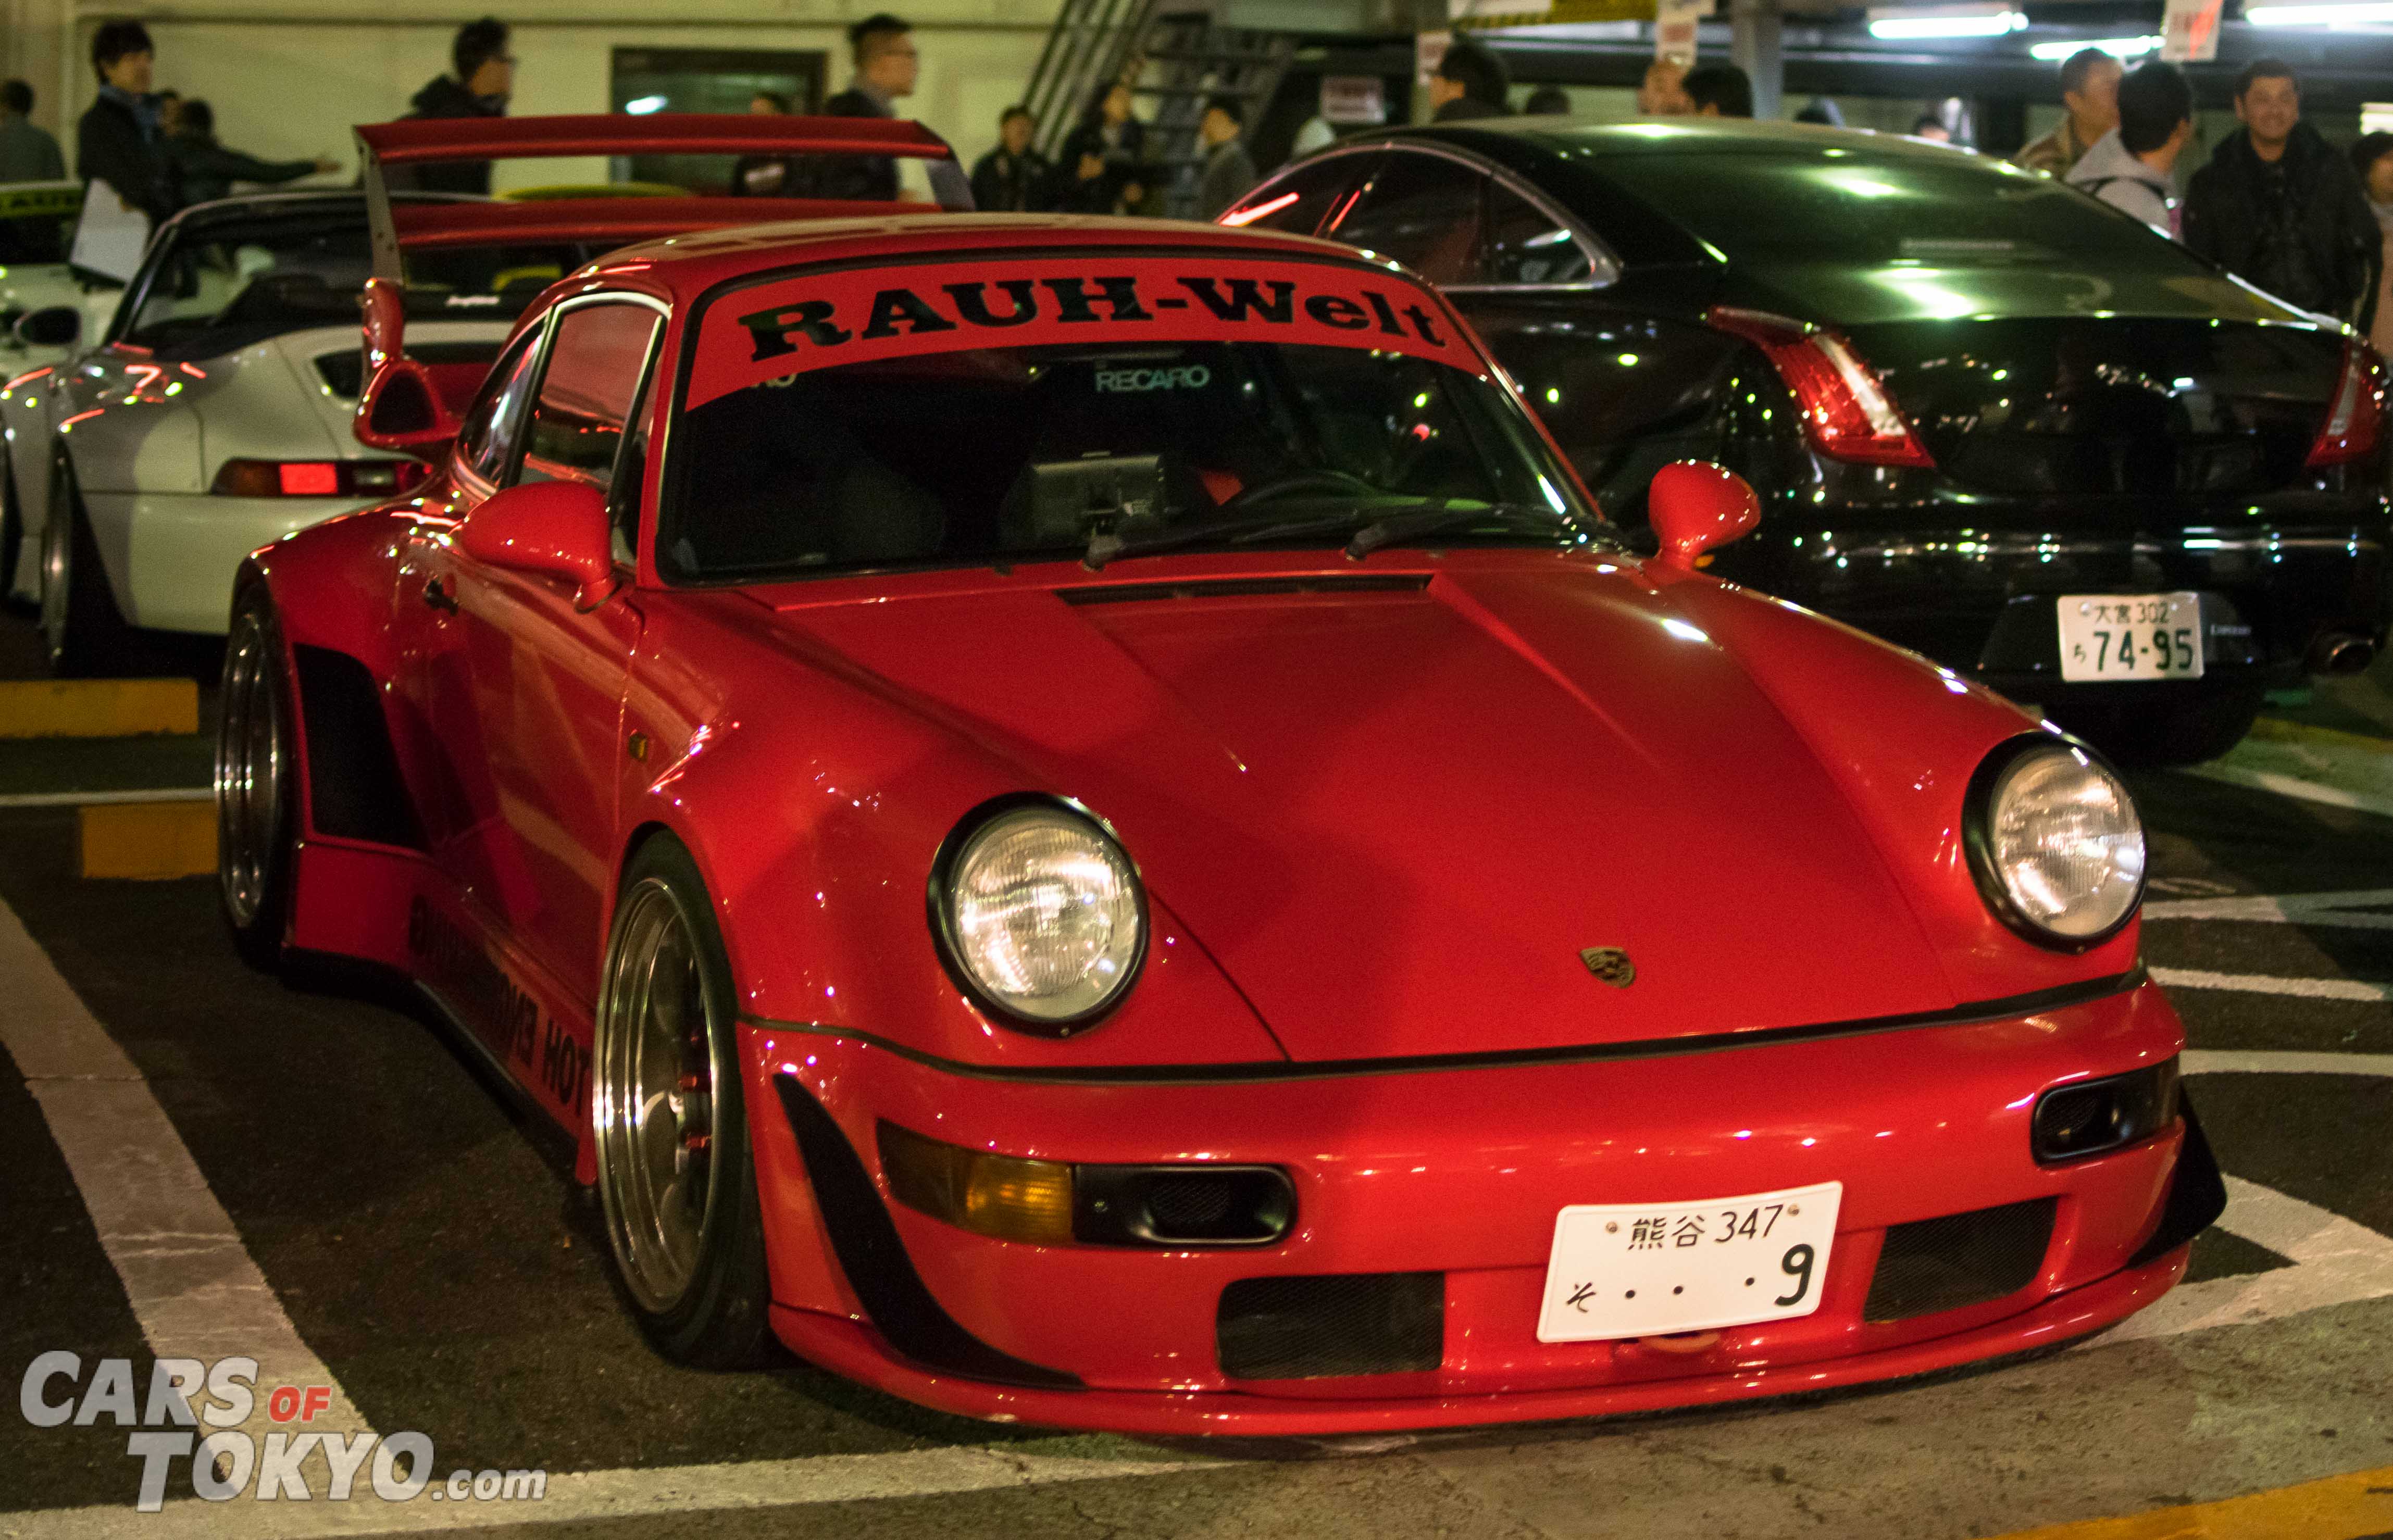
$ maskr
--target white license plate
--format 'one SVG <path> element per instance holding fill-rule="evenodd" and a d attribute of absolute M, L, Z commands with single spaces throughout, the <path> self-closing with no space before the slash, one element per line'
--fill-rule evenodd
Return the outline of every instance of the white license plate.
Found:
<path fill-rule="evenodd" d="M 1559 1214 L 1536 1336 L 1541 1342 L 1559 1342 L 1673 1334 L 1806 1316 L 1819 1308 L 1841 1197 L 1841 1182 L 1693 1203 L 1566 1207 Z"/>
<path fill-rule="evenodd" d="M 2058 599 L 2058 621 L 2062 679 L 2073 682 L 2186 679 L 2202 677 L 2203 670 L 2203 635 L 2197 595 L 2190 592 L 2137 595 L 2098 594 L 2064 595 Z"/>

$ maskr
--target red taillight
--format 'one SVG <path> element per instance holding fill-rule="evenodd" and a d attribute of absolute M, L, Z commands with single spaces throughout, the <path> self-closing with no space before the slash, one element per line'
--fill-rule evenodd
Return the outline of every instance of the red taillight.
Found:
<path fill-rule="evenodd" d="M 1745 338 L 1763 352 L 1798 401 L 1808 441 L 1820 453 L 1840 461 L 1905 467 L 1932 467 L 1934 462 L 1876 375 L 1845 338 L 1832 331 L 1759 311 L 1715 307 L 1706 318 L 1713 327 Z"/>
<path fill-rule="evenodd" d="M 2381 440 L 2385 414 L 2386 372 L 2384 361 L 2368 344 L 2355 339 L 2347 342 L 2341 371 L 2326 418 L 2306 461 L 2308 467 L 2328 467 L 2367 459 L 2376 453 Z"/>
<path fill-rule="evenodd" d="M 215 494 L 245 497 L 312 496 L 317 497 L 396 495 L 410 490 L 428 475 L 429 467 L 420 462 L 397 460 L 282 462 L 239 459 L 225 462 L 210 488 Z"/>

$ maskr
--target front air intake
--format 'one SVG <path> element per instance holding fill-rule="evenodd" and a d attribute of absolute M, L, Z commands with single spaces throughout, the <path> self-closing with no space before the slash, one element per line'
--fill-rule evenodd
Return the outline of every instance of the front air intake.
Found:
<path fill-rule="evenodd" d="M 1869 1324 L 1901 1321 L 2002 1299 L 2028 1286 L 2041 1271 L 2055 1222 L 2058 1199 L 2046 1198 L 1889 1227 L 1863 1313 Z"/>
<path fill-rule="evenodd" d="M 1217 1348 L 1223 1373 L 1237 1379 L 1294 1379 L 1426 1371 L 1439 1368 L 1444 1357 L 1445 1282 L 1443 1272 L 1424 1272 L 1262 1277 L 1236 1281 L 1223 1290 L 1217 1321 Z"/>

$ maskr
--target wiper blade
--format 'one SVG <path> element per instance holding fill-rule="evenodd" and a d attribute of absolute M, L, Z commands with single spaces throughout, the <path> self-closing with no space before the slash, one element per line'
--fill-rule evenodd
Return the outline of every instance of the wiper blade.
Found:
<path fill-rule="evenodd" d="M 1357 531 L 1343 549 L 1351 559 L 1359 560 L 1381 546 L 1471 521 L 1497 521 L 1563 536 L 1576 533 L 1612 545 L 1607 532 L 1536 503 L 1461 502 L 1443 498 L 1374 519 Z M 1369 508 L 1349 505 L 1328 513 L 1257 524 L 1252 518 L 1216 520 L 1168 529 L 1124 541 L 1109 532 L 1093 533 L 1082 559 L 1085 568 L 1095 572 L 1117 557 L 1141 555 L 1216 540 L 1231 544 L 1247 544 L 1349 528 L 1372 515 Z"/>
<path fill-rule="evenodd" d="M 1567 516 L 1550 508 L 1530 503 L 1497 502 L 1458 505 L 1451 499 L 1437 505 L 1380 518 L 1358 530 L 1343 550 L 1349 560 L 1361 561 L 1371 552 L 1388 544 L 1410 541 L 1459 525 L 1478 521 L 1501 521 L 1517 528 L 1531 527 L 1560 535 L 1582 532 L 1582 526 Z"/>

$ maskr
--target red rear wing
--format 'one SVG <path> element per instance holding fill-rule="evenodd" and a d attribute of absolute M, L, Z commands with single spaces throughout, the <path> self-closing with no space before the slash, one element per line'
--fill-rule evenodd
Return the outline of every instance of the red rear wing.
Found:
<path fill-rule="evenodd" d="M 457 203 L 433 210 L 418 207 L 394 212 L 384 168 L 425 163 L 647 154 L 702 154 L 901 158 L 925 161 L 940 208 L 960 212 L 972 207 L 967 178 L 947 142 L 919 124 L 902 120 L 721 114 L 588 114 L 518 118 L 419 119 L 358 125 L 377 276 L 401 277 L 400 250 L 410 244 L 484 244 L 542 240 L 629 241 L 731 224 L 891 210 L 892 205 L 710 197 L 554 201 L 533 204 Z"/>

